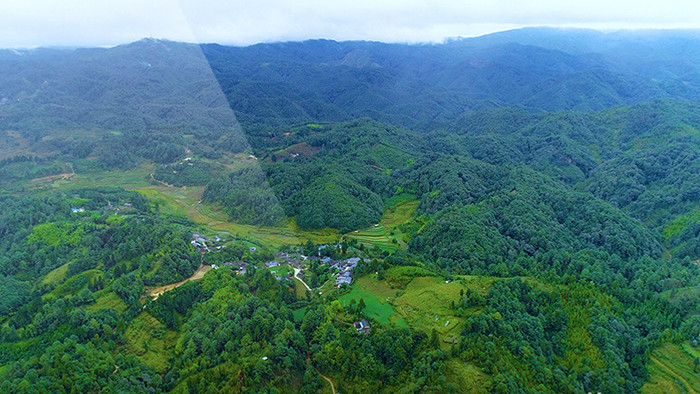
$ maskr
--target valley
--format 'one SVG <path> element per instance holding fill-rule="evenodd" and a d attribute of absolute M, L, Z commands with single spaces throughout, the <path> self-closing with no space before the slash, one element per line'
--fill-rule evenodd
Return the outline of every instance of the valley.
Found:
<path fill-rule="evenodd" d="M 12 98 L 0 104 L 0 387 L 8 392 L 47 391 L 196 392 L 697 392 L 700 328 L 700 84 L 693 71 L 700 63 L 699 51 L 666 52 L 667 45 L 698 47 L 697 38 L 686 32 L 643 35 L 538 29 L 425 45 L 317 40 L 246 47 L 189 44 L 149 39 L 118 47 L 0 52 L 0 94 Z"/>

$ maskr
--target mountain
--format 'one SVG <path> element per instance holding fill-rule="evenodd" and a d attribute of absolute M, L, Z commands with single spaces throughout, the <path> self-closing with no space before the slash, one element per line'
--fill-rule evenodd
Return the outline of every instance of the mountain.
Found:
<path fill-rule="evenodd" d="M 328 382 L 347 392 L 616 392 L 697 390 L 700 260 L 700 38 L 695 31 L 600 32 L 574 29 L 527 28 L 436 44 L 415 45 L 317 40 L 230 47 L 215 44 L 197 45 L 149 39 L 111 48 L 0 50 L 0 340 L 0 388 L 9 391 L 189 391 L 323 392 Z"/>

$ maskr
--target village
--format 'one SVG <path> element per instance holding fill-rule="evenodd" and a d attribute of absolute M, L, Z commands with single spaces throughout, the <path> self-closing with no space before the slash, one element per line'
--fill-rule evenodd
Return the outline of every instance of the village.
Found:
<path fill-rule="evenodd" d="M 317 255 L 307 256 L 300 253 L 276 252 L 273 259 L 265 262 L 264 266 L 273 273 L 277 280 L 299 280 L 310 292 L 314 287 L 305 281 L 307 271 L 312 263 L 317 262 L 323 270 L 328 270 L 329 279 L 318 286 L 324 285 L 332 280 L 334 287 L 338 288 L 344 285 L 351 285 L 353 278 L 353 271 L 360 261 L 360 257 L 351 257 L 340 260 L 336 260 L 323 253 L 331 245 L 319 245 Z M 193 233 L 190 243 L 202 254 L 218 251 L 225 247 L 225 240 L 218 236 L 208 238 L 198 233 Z M 240 275 L 245 275 L 249 263 L 242 261 L 226 261 L 220 265 L 229 267 Z M 252 254 L 258 253 L 257 247 L 251 246 L 248 251 Z M 213 270 L 221 267 L 212 265 Z"/>

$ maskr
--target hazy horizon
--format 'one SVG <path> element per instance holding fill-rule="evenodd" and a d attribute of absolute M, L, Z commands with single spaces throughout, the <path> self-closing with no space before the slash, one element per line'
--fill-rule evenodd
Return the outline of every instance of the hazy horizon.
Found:
<path fill-rule="evenodd" d="M 700 21 L 694 16 L 700 13 L 700 3 L 686 1 L 646 2 L 642 4 L 630 1 L 614 2 L 591 1 L 578 4 L 564 4 L 550 0 L 511 1 L 472 1 L 467 4 L 455 1 L 441 1 L 428 4 L 417 1 L 355 1 L 351 3 L 329 3 L 316 0 L 306 0 L 290 3 L 274 0 L 262 0 L 253 4 L 212 0 L 194 2 L 189 0 L 118 1 L 112 0 L 96 3 L 83 0 L 73 0 L 69 6 L 46 0 L 36 0 L 28 2 L 0 4 L 0 48 L 72 47 L 110 47 L 136 41 L 145 37 L 192 43 L 217 43 L 225 45 L 245 46 L 263 43 L 326 39 L 338 41 L 364 40 L 391 43 L 437 43 L 455 37 L 476 37 L 498 32 L 530 27 L 581 28 L 601 31 L 636 30 L 700 29 Z"/>

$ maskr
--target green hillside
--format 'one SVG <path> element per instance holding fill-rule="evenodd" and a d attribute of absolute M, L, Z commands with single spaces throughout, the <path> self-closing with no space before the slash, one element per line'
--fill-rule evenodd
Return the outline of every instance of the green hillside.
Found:
<path fill-rule="evenodd" d="M 700 84 L 696 74 L 700 42 L 689 32 L 630 34 L 528 29 L 436 44 L 414 45 L 319 40 L 238 47 L 187 44 L 149 39 L 111 48 L 0 51 L 0 387 L 5 392 L 331 392 L 403 393 L 424 392 L 612 392 L 697 392 L 700 334 Z"/>

